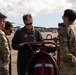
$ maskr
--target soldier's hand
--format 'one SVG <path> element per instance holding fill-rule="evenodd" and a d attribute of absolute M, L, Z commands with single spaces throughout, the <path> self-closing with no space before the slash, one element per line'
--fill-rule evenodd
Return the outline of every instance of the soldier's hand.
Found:
<path fill-rule="evenodd" d="M 68 54 L 67 57 L 68 59 L 72 59 L 72 54 Z"/>
<path fill-rule="evenodd" d="M 26 43 L 24 42 L 25 43 L 21 43 L 20 42 L 19 47 L 21 47 Z"/>

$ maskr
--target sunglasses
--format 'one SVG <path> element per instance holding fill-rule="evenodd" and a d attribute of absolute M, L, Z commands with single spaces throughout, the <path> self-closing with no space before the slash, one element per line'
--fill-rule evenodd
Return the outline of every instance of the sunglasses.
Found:
<path fill-rule="evenodd" d="M 31 23 L 25 23 L 25 25 L 28 25 L 26 26 L 31 25 L 32 25 L 32 21 Z"/>
<path fill-rule="evenodd" d="M 63 14 L 62 19 L 63 19 L 67 16 L 65 16 Z"/>
<path fill-rule="evenodd" d="M 12 31 L 14 30 L 9 30 L 10 33 L 14 32 Z"/>

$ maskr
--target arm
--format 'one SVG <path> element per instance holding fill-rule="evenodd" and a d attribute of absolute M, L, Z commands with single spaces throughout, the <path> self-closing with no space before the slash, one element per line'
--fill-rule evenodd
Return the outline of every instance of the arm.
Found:
<path fill-rule="evenodd" d="M 62 35 L 59 36 L 60 40 L 60 54 L 62 61 L 67 62 L 69 62 L 71 58 L 70 59 L 70 54 L 71 54 L 69 50 L 69 42 L 70 44 L 69 40 L 70 36 L 69 34 L 69 30 L 66 29 L 64 30 L 60 33 Z"/>
<path fill-rule="evenodd" d="M 68 29 L 67 29 L 69 37 L 69 45 L 68 43 L 69 50 L 72 54 L 76 56 L 76 26 L 70 25 Z"/>
<path fill-rule="evenodd" d="M 41 31 L 35 30 L 36 41 L 39 42 L 39 41 L 43 41 L 43 38 L 41 33 L 39 32 Z"/>
<path fill-rule="evenodd" d="M 19 36 L 20 31 L 18 30 L 17 30 L 14 35 L 13 39 L 12 40 L 12 48 L 16 50 L 18 50 L 19 47 L 18 47 L 20 43 L 20 36 L 19 38 L 20 34 Z"/>
<path fill-rule="evenodd" d="M 2 60 L 4 61 L 8 61 L 9 59 L 10 52 L 7 39 L 5 35 L 1 34 L 0 35 L 0 58 L 4 59 Z"/>

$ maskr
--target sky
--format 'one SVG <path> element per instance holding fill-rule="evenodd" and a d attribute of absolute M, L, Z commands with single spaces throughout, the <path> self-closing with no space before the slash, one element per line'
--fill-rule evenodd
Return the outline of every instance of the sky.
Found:
<path fill-rule="evenodd" d="M 33 26 L 46 27 L 46 28 L 53 27 L 57 27 L 58 25 L 58 23 L 63 22 L 62 17 L 65 9 L 72 9 L 76 11 L 76 0 L 1 0 L 0 3 L 0 12 L 6 15 L 7 16 L 7 20 L 11 22 L 13 22 L 14 27 L 17 26 L 24 26 L 22 18 L 23 15 L 28 13 L 32 14 L 33 18 Z"/>

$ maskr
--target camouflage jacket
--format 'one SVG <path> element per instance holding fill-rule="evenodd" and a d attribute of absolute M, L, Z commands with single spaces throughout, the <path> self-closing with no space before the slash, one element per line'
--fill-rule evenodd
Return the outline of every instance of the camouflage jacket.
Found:
<path fill-rule="evenodd" d="M 60 47 L 60 51 L 61 61 L 65 62 L 69 62 L 71 64 L 76 64 L 76 24 L 74 23 L 70 25 L 65 27 L 65 28 L 62 29 L 59 35 Z"/>
<path fill-rule="evenodd" d="M 2 65 L 3 64 L 8 62 L 9 60 L 10 52 L 8 44 L 8 41 L 5 34 L 1 29 L 0 31 L 0 68 Z M 1 65 L 1 61 L 2 63 Z"/>

